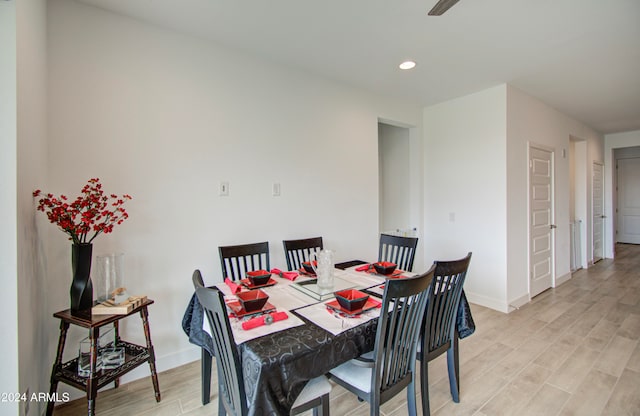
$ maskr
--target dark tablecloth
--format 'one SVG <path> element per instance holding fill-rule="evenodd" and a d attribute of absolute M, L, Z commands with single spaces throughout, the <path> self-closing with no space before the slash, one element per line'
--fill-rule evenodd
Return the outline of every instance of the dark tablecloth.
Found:
<path fill-rule="evenodd" d="M 250 405 L 250 415 L 269 415 L 288 414 L 294 401 L 309 380 L 323 374 L 343 363 L 373 349 L 377 324 L 377 320 L 373 320 L 335 336 L 301 317 L 307 324 L 244 342 L 238 347 L 242 361 L 246 392 Z M 202 328 L 204 316 L 203 309 L 194 293 L 183 317 L 182 326 L 190 342 L 204 348 L 213 356 L 212 339 Z M 463 292 L 457 316 L 457 329 L 460 338 L 468 337 L 476 330 L 467 300 Z"/>

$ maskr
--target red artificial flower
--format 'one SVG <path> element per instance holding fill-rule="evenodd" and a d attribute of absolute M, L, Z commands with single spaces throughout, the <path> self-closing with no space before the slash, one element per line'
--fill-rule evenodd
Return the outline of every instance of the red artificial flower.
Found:
<path fill-rule="evenodd" d="M 82 188 L 81 195 L 71 202 L 67 202 L 67 198 L 64 194 L 57 198 L 49 192 L 38 201 L 37 210 L 45 212 L 50 222 L 59 226 L 62 231 L 69 235 L 71 240 L 76 244 L 85 243 L 90 243 L 101 233 L 108 233 L 112 232 L 114 225 L 118 225 L 128 218 L 128 214 L 122 206 L 126 201 L 132 199 L 131 195 L 125 194 L 119 198 L 116 194 L 105 195 L 98 178 L 93 178 Z M 33 191 L 33 198 L 42 196 L 42 190 Z"/>

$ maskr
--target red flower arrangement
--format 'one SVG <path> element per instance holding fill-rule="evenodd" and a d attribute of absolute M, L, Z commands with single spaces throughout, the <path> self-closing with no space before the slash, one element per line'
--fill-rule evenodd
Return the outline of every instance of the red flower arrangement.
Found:
<path fill-rule="evenodd" d="M 45 212 L 50 222 L 59 226 L 62 231 L 69 235 L 74 244 L 90 243 L 101 233 L 111 233 L 115 225 L 119 225 L 129 217 L 122 205 L 128 200 L 133 198 L 125 193 L 121 198 L 114 194 L 109 196 L 105 195 L 98 178 L 92 178 L 82 189 L 81 194 L 72 202 L 68 202 L 67 196 L 61 195 L 57 197 L 50 193 L 44 196 L 40 190 L 33 191 L 33 197 L 45 196 L 38 201 L 37 210 Z"/>

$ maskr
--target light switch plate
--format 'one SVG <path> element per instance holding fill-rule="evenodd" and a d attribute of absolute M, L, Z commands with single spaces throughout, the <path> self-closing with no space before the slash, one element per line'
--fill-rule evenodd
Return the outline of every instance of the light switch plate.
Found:
<path fill-rule="evenodd" d="M 222 196 L 228 196 L 229 194 L 229 182 L 225 181 L 221 181 L 219 184 L 219 195 Z"/>

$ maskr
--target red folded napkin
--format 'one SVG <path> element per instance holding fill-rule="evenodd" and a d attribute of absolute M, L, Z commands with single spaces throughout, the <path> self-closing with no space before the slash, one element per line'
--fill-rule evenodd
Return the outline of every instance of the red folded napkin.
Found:
<path fill-rule="evenodd" d="M 365 271 L 370 270 L 368 269 L 372 267 L 371 266 L 370 264 L 365 264 L 367 265 L 360 266 L 356 268 L 355 267 L 355 271 L 360 271 L 358 272 Z"/>
<path fill-rule="evenodd" d="M 227 277 L 224 281 L 230 289 L 232 294 L 234 294 L 238 293 L 242 290 L 242 286 L 233 282 Z"/>
<path fill-rule="evenodd" d="M 383 303 L 371 297 L 370 296 L 367 302 L 368 303 L 374 304 L 376 308 L 381 308 L 382 304 Z"/>
<path fill-rule="evenodd" d="M 298 277 L 298 273 L 293 271 L 289 272 L 284 272 L 279 269 L 275 268 L 271 270 L 272 275 L 273 274 L 277 274 L 281 277 L 286 278 L 293 281 L 294 280 Z"/>
<path fill-rule="evenodd" d="M 270 316 L 273 322 L 289 319 L 287 313 L 283 311 L 280 312 L 272 312 L 272 313 L 252 318 L 242 323 L 242 328 L 245 330 L 253 329 L 254 328 L 265 325 L 265 317 Z"/>

